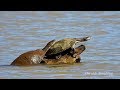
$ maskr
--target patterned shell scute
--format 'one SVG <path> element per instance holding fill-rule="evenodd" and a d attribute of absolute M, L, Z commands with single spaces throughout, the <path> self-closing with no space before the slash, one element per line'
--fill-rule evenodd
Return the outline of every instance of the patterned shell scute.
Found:
<path fill-rule="evenodd" d="M 59 41 L 58 41 L 52 46 L 51 47 L 46 54 L 49 55 L 56 54 L 66 50 L 67 49 L 68 49 L 74 45 L 75 41 L 72 39 L 64 39 Z"/>

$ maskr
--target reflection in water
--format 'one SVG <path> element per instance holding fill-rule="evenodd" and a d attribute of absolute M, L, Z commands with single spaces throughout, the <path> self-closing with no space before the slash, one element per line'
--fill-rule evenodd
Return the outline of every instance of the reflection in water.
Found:
<path fill-rule="evenodd" d="M 0 11 L 0 51 L 1 49 L 0 56 L 0 78 L 55 78 L 109 78 L 120 78 L 120 65 L 119 67 L 120 62 L 119 61 L 120 55 L 119 50 L 120 52 L 120 41 L 119 37 L 120 33 L 120 12 L 118 11 L 109 11 L 111 12 L 105 11 L 107 12 L 101 11 L 89 11 L 85 12 L 79 11 L 61 11 L 63 12 L 55 11 L 49 11 L 51 12 L 43 11 L 26 11 L 28 12 L 23 11 L 19 12 L 20 11 Z M 90 36 L 93 38 L 89 41 L 84 43 L 81 43 L 86 45 L 86 51 L 81 54 L 82 59 L 82 63 L 70 65 L 49 65 L 29 66 L 21 67 L 15 66 L 11 66 L 9 65 L 16 57 L 25 52 L 28 51 L 40 48 L 43 48 L 46 44 L 48 42 L 53 39 L 57 39 L 57 40 L 65 38 L 69 38 L 82 37 L 85 36 Z"/>

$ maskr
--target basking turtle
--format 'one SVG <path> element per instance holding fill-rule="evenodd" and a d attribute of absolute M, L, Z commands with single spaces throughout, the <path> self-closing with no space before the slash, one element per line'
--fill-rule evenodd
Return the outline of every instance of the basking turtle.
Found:
<path fill-rule="evenodd" d="M 35 50 L 26 52 L 22 54 L 14 60 L 11 64 L 12 65 L 33 65 L 40 64 L 40 63 L 44 58 L 45 54 L 49 49 L 55 42 L 55 40 L 53 40 L 48 43 L 47 44 L 42 50 L 40 49 Z"/>
<path fill-rule="evenodd" d="M 61 55 L 59 54 L 62 52 L 68 49 L 74 49 L 76 44 L 76 43 L 86 41 L 90 39 L 90 37 L 85 37 L 81 38 L 66 38 L 55 42 L 46 53 L 45 56 L 49 58 L 50 57 L 51 57 L 55 56 L 56 60 L 58 58 L 59 59 Z"/>

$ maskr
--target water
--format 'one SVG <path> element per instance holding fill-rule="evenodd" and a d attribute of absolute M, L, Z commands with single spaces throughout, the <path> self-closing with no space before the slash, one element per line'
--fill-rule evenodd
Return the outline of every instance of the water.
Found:
<path fill-rule="evenodd" d="M 32 78 L 39 79 L 45 79 L 43 78 L 51 79 L 55 79 L 59 78 L 66 79 L 120 79 L 120 36 L 120 11 L 0 11 L 0 78 L 13 79 L 34 79 Z M 92 36 L 91 40 L 88 41 L 84 43 L 86 45 L 86 49 L 81 55 L 81 59 L 82 57 L 81 63 L 77 64 L 69 65 L 50 65 L 28 66 L 10 66 L 10 63 L 17 57 L 21 54 L 27 51 L 34 50 L 39 48 L 43 48 L 46 44 L 48 42 L 53 39 L 57 39 L 57 40 L 61 39 L 66 38 L 85 37 L 83 36 Z"/>

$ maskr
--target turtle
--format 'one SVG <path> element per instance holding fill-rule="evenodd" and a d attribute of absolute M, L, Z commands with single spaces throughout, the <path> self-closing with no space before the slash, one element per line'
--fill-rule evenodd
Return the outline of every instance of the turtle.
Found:
<path fill-rule="evenodd" d="M 35 65 L 40 63 L 44 58 L 45 54 L 49 49 L 55 42 L 55 40 L 51 40 L 51 41 L 47 43 L 47 44 L 43 49 L 39 49 L 26 52 L 22 54 L 14 60 L 11 64 L 12 65 L 20 65 L 18 66 L 27 65 Z"/>
<path fill-rule="evenodd" d="M 45 56 L 48 58 L 52 57 L 53 58 L 59 59 L 61 56 L 61 52 L 65 51 L 69 49 L 73 49 L 74 51 L 75 45 L 79 42 L 83 42 L 89 40 L 90 38 L 88 35 L 87 37 L 79 38 L 66 38 L 55 42 L 49 49 L 46 53 Z"/>

